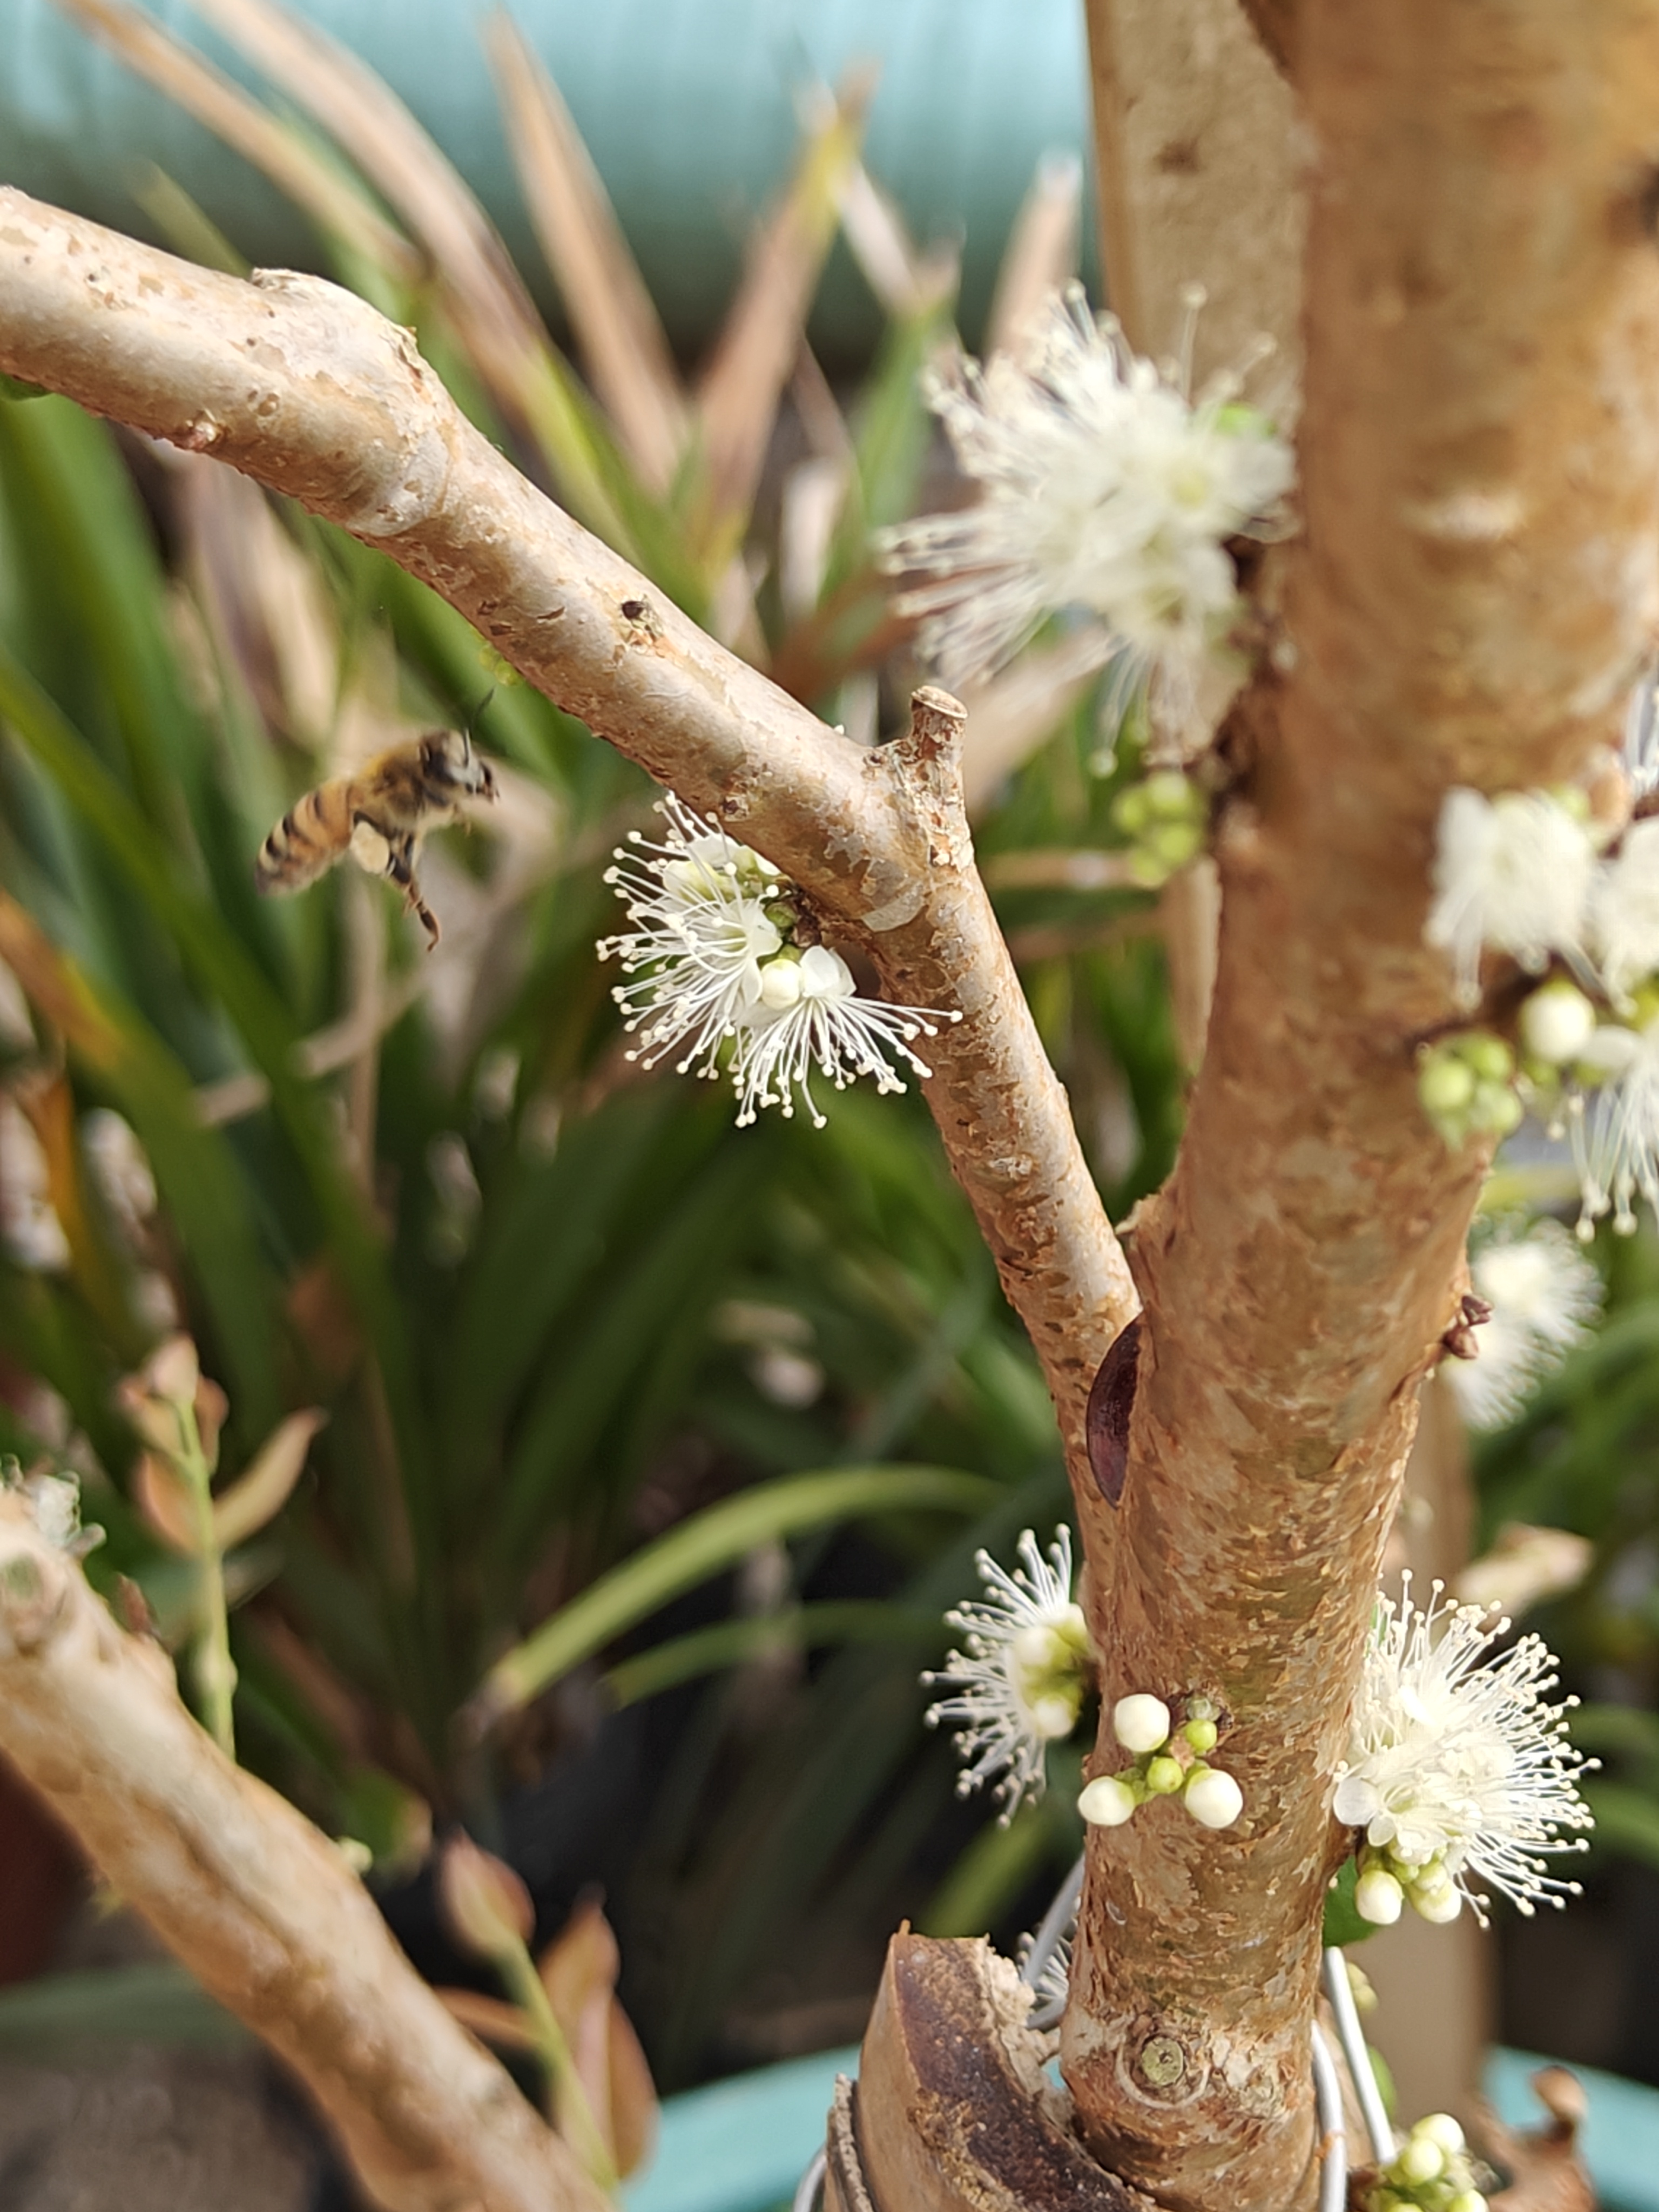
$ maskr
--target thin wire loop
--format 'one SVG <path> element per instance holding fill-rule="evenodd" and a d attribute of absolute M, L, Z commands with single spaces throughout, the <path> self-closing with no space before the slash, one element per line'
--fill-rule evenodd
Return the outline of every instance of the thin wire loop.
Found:
<path fill-rule="evenodd" d="M 1341 2045 L 1365 2124 L 1374 2161 L 1380 2166 L 1389 2164 L 1396 2152 L 1395 2132 L 1385 2109 L 1358 2017 L 1344 1953 L 1339 1947 L 1328 1947 L 1323 1954 L 1323 1981 L 1335 2020 Z"/>
<path fill-rule="evenodd" d="M 1317 2212 L 1344 2212 L 1347 2196 L 1348 2162 L 1345 2119 L 1339 2077 L 1327 2042 L 1316 2021 L 1312 2027 L 1311 2055 L 1317 2118 L 1321 2132 L 1321 2174 Z"/>

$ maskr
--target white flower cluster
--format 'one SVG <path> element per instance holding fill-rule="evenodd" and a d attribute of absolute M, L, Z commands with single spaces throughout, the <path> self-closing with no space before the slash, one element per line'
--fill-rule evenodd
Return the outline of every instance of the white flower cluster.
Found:
<path fill-rule="evenodd" d="M 1468 2153 L 1462 2129 L 1451 2115 L 1437 2112 L 1415 2122 L 1393 2160 L 1380 2170 L 1364 2201 L 1366 2212 L 1487 2212 L 1487 2200 L 1478 2187 L 1476 2168 Z"/>
<path fill-rule="evenodd" d="M 1556 975 L 1527 997 L 1517 1023 L 1528 1093 L 1571 1125 L 1582 1194 L 1581 1237 L 1609 1212 L 1619 1233 L 1632 1232 L 1638 1194 L 1659 1212 L 1659 817 L 1634 823 L 1610 857 L 1600 854 L 1588 813 L 1573 793 L 1506 793 L 1492 799 L 1461 787 L 1448 793 L 1441 815 L 1426 940 L 1451 957 L 1461 1004 L 1479 1004 L 1482 951 L 1504 951 L 1536 975 L 1559 956 L 1579 980 Z M 1507 1087 L 1514 1060 L 1504 1042 L 1474 1032 L 1437 1044 L 1425 1056 L 1419 1081 L 1425 1107 L 1452 1144 L 1481 1130 L 1504 1135 L 1520 1114 Z M 1480 1053 L 1492 1057 L 1494 1071 L 1483 1085 Z M 1602 1000 L 1606 1019 L 1588 992 Z"/>
<path fill-rule="evenodd" d="M 1095 1664 L 1084 1613 L 1072 1595 L 1073 1563 L 1069 1529 L 1060 1527 L 1046 1559 L 1029 1528 L 1018 1539 L 1019 1565 L 1010 1574 L 981 1549 L 975 1563 L 988 1595 L 951 1610 L 945 1620 L 963 1634 L 965 1650 L 950 1652 L 945 1671 L 923 1675 L 923 1682 L 953 1692 L 928 1709 L 927 1725 L 951 1724 L 963 1766 L 957 1784 L 961 1796 L 992 1783 L 1005 1826 L 1024 1800 L 1042 1796 L 1047 1745 L 1073 1735 L 1095 1681 Z"/>
<path fill-rule="evenodd" d="M 1496 1430 L 1513 1419 L 1533 1389 L 1589 1333 L 1600 1314 L 1602 1292 L 1601 1277 L 1560 1223 L 1546 1217 L 1530 1223 L 1510 1220 L 1496 1225 L 1470 1252 L 1470 1277 L 1474 1291 L 1491 1311 L 1480 1327 L 1478 1358 L 1448 1360 L 1440 1370 L 1453 1389 L 1464 1418 L 1476 1430 Z"/>
<path fill-rule="evenodd" d="M 1590 1767 L 1566 1739 L 1566 1712 L 1575 1700 L 1551 1705 L 1544 1694 L 1555 1686 L 1554 1661 L 1539 1638 L 1529 1633 L 1498 1654 L 1492 1649 L 1510 1625 L 1502 1618 L 1487 1626 L 1480 1608 L 1440 1602 L 1442 1586 L 1436 1582 L 1426 1611 L 1413 1604 L 1408 1577 L 1401 1601 L 1380 1598 L 1351 1720 L 1348 1756 L 1339 1770 L 1333 1810 L 1339 1822 L 1363 1832 L 1354 1904 L 1362 1917 L 1378 1925 L 1397 1921 L 1407 1899 L 1431 1923 L 1450 1922 L 1468 1900 L 1484 1926 L 1489 1897 L 1470 1885 L 1486 1881 L 1529 1916 L 1540 1897 L 1559 1905 L 1578 1888 L 1547 1873 L 1547 1855 L 1588 1849 L 1580 1832 L 1594 1824 L 1575 1784 Z"/>
<path fill-rule="evenodd" d="M 927 398 L 944 423 L 962 470 L 981 487 L 979 503 L 960 512 L 927 516 L 885 533 L 880 548 L 887 571 L 927 577 L 898 598 L 898 611 L 922 618 L 921 650 L 956 687 L 1005 663 L 1050 614 L 1077 612 L 1097 631 L 1100 664 L 1121 656 L 1127 680 L 1146 684 L 1157 719 L 1177 730 L 1188 721 L 1199 676 L 1224 648 L 1240 608 L 1237 577 L 1225 543 L 1237 535 L 1263 536 L 1293 478 L 1292 454 L 1261 416 L 1238 402 L 1239 378 L 1218 378 L 1193 399 L 1185 367 L 1161 368 L 1130 351 L 1114 318 L 1095 318 L 1078 287 L 1054 304 L 1019 361 L 999 355 L 982 368 L 964 360 L 928 379 Z"/>
<path fill-rule="evenodd" d="M 932 1072 L 911 1048 L 915 1039 L 961 1016 L 862 1000 L 844 960 L 823 945 L 800 943 L 801 919 L 796 890 L 771 864 L 669 793 L 659 805 L 669 827 L 659 842 L 634 833 L 604 878 L 624 903 L 631 928 L 599 945 L 600 957 L 616 957 L 632 980 L 612 993 L 638 1042 L 629 1054 L 647 1067 L 676 1053 L 678 1071 L 718 1078 L 724 1059 L 738 1101 L 738 1126 L 751 1124 L 763 1107 L 775 1105 L 791 1117 L 798 1098 L 816 1126 L 824 1125 L 810 1086 L 814 1067 L 838 1090 L 867 1073 L 882 1092 L 904 1090 L 896 1061 L 927 1077 Z"/>
<path fill-rule="evenodd" d="M 1113 1709 L 1112 1727 L 1120 1746 L 1133 1755 L 1133 1764 L 1117 1774 L 1097 1777 L 1085 1786 L 1079 1797 L 1078 1810 L 1091 1826 L 1120 1826 L 1152 1797 L 1178 1796 L 1191 1818 L 1207 1829 L 1231 1826 L 1243 1808 L 1243 1793 L 1233 1777 L 1209 1765 L 1207 1756 L 1218 1741 L 1219 1731 L 1212 1704 L 1201 1697 L 1185 1699 L 1185 1717 L 1178 1728 L 1168 1705 L 1158 1697 L 1140 1692 L 1120 1699 Z"/>

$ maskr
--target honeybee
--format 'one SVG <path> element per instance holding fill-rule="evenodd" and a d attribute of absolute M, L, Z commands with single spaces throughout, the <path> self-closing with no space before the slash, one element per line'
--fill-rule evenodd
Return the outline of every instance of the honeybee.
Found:
<path fill-rule="evenodd" d="M 464 731 L 434 731 L 372 757 L 356 775 L 332 778 L 304 794 L 266 838 L 255 862 L 255 882 L 261 893 L 294 892 L 311 884 L 349 854 L 363 871 L 397 884 L 428 934 L 428 950 L 439 941 L 441 927 L 422 896 L 414 869 L 419 847 L 428 830 L 460 820 L 463 799 L 473 798 L 493 801 L 498 796 L 494 775 Z"/>

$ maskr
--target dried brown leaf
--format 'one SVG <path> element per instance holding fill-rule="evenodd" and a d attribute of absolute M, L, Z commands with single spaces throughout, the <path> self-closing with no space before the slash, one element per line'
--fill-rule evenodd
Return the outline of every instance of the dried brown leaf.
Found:
<path fill-rule="evenodd" d="M 132 1475 L 132 1497 L 143 1520 L 170 1549 L 185 1557 L 198 1557 L 198 1547 L 193 1504 L 185 1481 L 170 1463 L 157 1453 L 145 1451 L 139 1458 Z"/>
<path fill-rule="evenodd" d="M 985 352 L 1019 355 L 1022 341 L 1049 299 L 1063 289 L 1076 274 L 1082 207 L 1082 165 L 1077 155 L 1069 154 L 1044 158 L 1023 203 L 1000 267 L 987 329 Z"/>
<path fill-rule="evenodd" d="M 619 2174 L 629 2173 L 643 2160 L 654 2138 L 658 2103 L 646 2059 L 631 2024 L 615 1997 L 615 1985 L 620 1962 L 616 1940 L 596 1895 L 580 1900 L 564 1929 L 538 1964 L 553 2013 L 565 2037 L 583 2093 Z"/>
<path fill-rule="evenodd" d="M 543 252 L 569 313 L 590 382 L 616 426 L 623 448 L 647 488 L 660 495 L 669 486 L 686 438 L 688 414 L 665 332 L 613 208 L 556 84 L 509 16 L 502 11 L 487 20 L 484 33 L 516 170 Z"/>
<path fill-rule="evenodd" d="M 790 185 L 754 240 L 742 284 L 725 321 L 697 397 L 707 474 L 704 534 L 711 546 L 732 546 L 746 523 L 782 393 L 800 350 L 805 321 L 836 230 L 842 186 L 857 156 L 871 88 L 866 82 L 834 99 L 826 92 Z"/>
<path fill-rule="evenodd" d="M 482 2040 L 494 2047 L 513 2051 L 534 2051 L 538 2047 L 535 2028 L 521 2009 L 502 2000 L 463 1988 L 439 1987 L 434 1992 L 453 2016 Z"/>
<path fill-rule="evenodd" d="M 843 177 L 838 194 L 838 212 L 848 246 L 864 276 L 885 311 L 896 320 L 911 320 L 929 313 L 955 291 L 959 279 L 959 251 L 954 244 L 942 243 L 920 252 L 912 240 L 896 202 L 874 182 L 861 162 L 854 162 Z"/>
<path fill-rule="evenodd" d="M 221 1552 L 228 1552 L 270 1522 L 286 1502 L 303 1470 L 312 1441 L 328 1417 L 320 1409 L 310 1408 L 290 1414 L 274 1431 L 244 1474 L 214 1501 L 214 1529 Z"/>
<path fill-rule="evenodd" d="M 414 282 L 421 273 L 420 257 L 404 237 L 360 193 L 313 155 L 301 139 L 225 75 L 167 29 L 122 0 L 55 0 L 60 9 L 116 52 L 134 71 L 160 89 L 262 172 L 316 221 L 402 283 Z"/>
<path fill-rule="evenodd" d="M 402 102 L 367 64 L 323 31 L 264 0 L 195 0 L 198 11 L 331 135 L 397 211 L 431 258 L 456 331 L 500 404 L 529 428 L 541 421 L 551 349 L 536 310 L 495 228 L 475 196 Z"/>

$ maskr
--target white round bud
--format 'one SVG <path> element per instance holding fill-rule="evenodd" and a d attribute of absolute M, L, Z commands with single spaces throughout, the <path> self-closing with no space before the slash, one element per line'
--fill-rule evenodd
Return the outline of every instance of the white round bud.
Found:
<path fill-rule="evenodd" d="M 1086 1784 L 1078 1798 L 1078 1810 L 1087 1823 L 1105 1827 L 1115 1827 L 1126 1822 L 1136 1809 L 1137 1801 L 1132 1790 L 1116 1777 L 1099 1777 Z"/>
<path fill-rule="evenodd" d="M 796 1005 L 802 995 L 801 964 L 795 960 L 781 957 L 769 961 L 760 970 L 760 999 L 763 1005 L 774 1011 L 786 1011 Z"/>
<path fill-rule="evenodd" d="M 1414 2134 L 1400 2153 L 1395 2161 L 1394 2171 L 1401 2179 L 1415 2186 L 1432 2182 L 1441 2178 L 1445 2167 L 1445 2153 L 1430 2138 Z"/>
<path fill-rule="evenodd" d="M 1488 2202 L 1485 2196 L 1474 2189 L 1466 2189 L 1454 2197 L 1447 2209 L 1447 2212 L 1488 2212 Z"/>
<path fill-rule="evenodd" d="M 1120 1744 L 1133 1754 L 1143 1754 L 1158 1750 L 1168 1741 L 1171 1729 L 1171 1717 L 1168 1707 L 1161 1699 L 1146 1693 L 1137 1693 L 1121 1698 L 1114 1707 L 1112 1719 L 1113 1730 Z"/>
<path fill-rule="evenodd" d="M 1440 2112 L 1425 2116 L 1416 2123 L 1410 2132 L 1414 2136 L 1425 2136 L 1434 2142 L 1449 2157 L 1464 2150 L 1467 2140 L 1460 2124 L 1449 2113 Z"/>
<path fill-rule="evenodd" d="M 1596 1030 L 1596 1012 L 1590 1000 L 1571 983 L 1563 979 L 1547 983 L 1528 996 L 1519 1014 L 1519 1030 L 1523 1048 L 1529 1057 L 1557 1067 L 1577 1060 Z"/>
<path fill-rule="evenodd" d="M 1354 1905 L 1361 1917 L 1377 1926 L 1392 1925 L 1399 1920 L 1403 1907 L 1405 1893 L 1400 1882 L 1384 1869 L 1374 1866 L 1360 1875 L 1355 1887 Z"/>
<path fill-rule="evenodd" d="M 1463 1896 L 1451 1879 L 1443 1874 L 1433 1879 L 1413 1885 L 1410 1893 L 1413 1905 L 1420 1917 L 1435 1925 L 1449 1924 L 1459 1917 Z"/>
<path fill-rule="evenodd" d="M 1063 1695 L 1050 1692 L 1029 1704 L 1028 1713 L 1036 1734 L 1044 1741 L 1058 1740 L 1070 1735 L 1078 1718 L 1077 1707 Z"/>
<path fill-rule="evenodd" d="M 1231 1775 L 1212 1767 L 1194 1768 L 1185 1787 L 1182 1801 L 1188 1814 L 1204 1827 L 1219 1831 L 1235 1823 L 1243 1809 L 1243 1799 L 1240 1786 Z"/>

